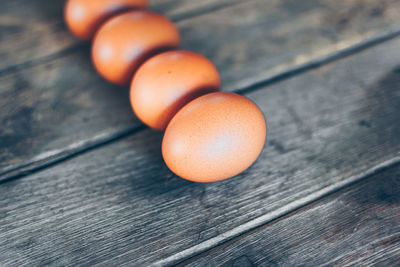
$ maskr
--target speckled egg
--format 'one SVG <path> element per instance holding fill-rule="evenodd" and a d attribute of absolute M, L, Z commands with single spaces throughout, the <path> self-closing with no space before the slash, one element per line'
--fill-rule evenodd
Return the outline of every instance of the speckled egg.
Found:
<path fill-rule="evenodd" d="M 86 40 L 91 40 L 99 26 L 108 19 L 115 15 L 129 10 L 146 8 L 148 5 L 148 0 L 68 0 L 65 5 L 64 16 L 67 25 L 71 32 L 81 39 Z"/>
<path fill-rule="evenodd" d="M 263 114 L 254 102 L 243 96 L 227 92 L 215 92 L 200 97 L 190 102 L 179 111 L 170 122 L 166 129 L 162 145 L 162 152 L 166 165 L 177 175 L 185 179 L 196 182 L 213 182 L 223 180 L 235 176 L 250 167 L 258 157 L 263 149 L 266 137 L 266 124 Z"/>
<path fill-rule="evenodd" d="M 211 61 L 199 54 L 188 51 L 176 50 L 178 51 L 169 51 L 155 56 L 148 60 L 139 68 L 134 77 L 131 84 L 130 99 L 132 107 L 136 115 L 140 119 L 146 124 L 155 129 L 164 130 L 176 112 L 190 101 L 200 96 L 220 89 L 220 78 L 217 70 Z"/>
<path fill-rule="evenodd" d="M 145 60 L 158 53 L 167 50 L 177 48 L 180 41 L 179 32 L 172 22 L 165 17 L 156 13 L 145 11 L 132 11 L 115 16 L 102 25 L 96 34 L 94 38 L 92 49 L 92 60 L 97 70 L 104 78 L 113 83 L 121 85 L 125 85 L 129 84 L 136 70 Z"/>

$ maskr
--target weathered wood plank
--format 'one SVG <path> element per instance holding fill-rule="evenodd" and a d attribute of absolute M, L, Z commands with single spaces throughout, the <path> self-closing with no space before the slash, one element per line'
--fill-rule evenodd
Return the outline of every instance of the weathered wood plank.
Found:
<path fill-rule="evenodd" d="M 400 167 L 396 167 L 370 178 L 361 184 L 356 184 L 313 205 L 300 210 L 296 213 L 289 215 L 229 242 L 193 259 L 183 263 L 184 266 L 397 266 L 400 260 Z"/>
<path fill-rule="evenodd" d="M 17 0 L 0 2 L 0 56 L 4 59 L 0 64 L 17 64 L 10 67 L 12 71 L 20 60 L 26 63 L 22 68 L 37 64 L 45 64 L 36 68 L 16 73 L 11 77 L 6 76 L 0 83 L 1 118 L 4 129 L 0 130 L 0 175 L 4 173 L 12 177 L 8 171 L 34 163 L 41 166 L 80 150 L 80 146 L 91 146 L 141 128 L 141 124 L 132 116 L 127 99 L 126 90 L 117 89 L 98 78 L 90 62 L 88 45 L 75 40 L 65 28 L 62 19 L 62 10 L 65 0 L 55 1 L 42 0 L 38 1 Z M 183 0 L 179 2 L 152 0 L 150 8 L 167 15 L 176 20 L 180 20 L 219 9 L 240 2 L 240 0 L 228 1 L 219 1 L 211 0 L 203 1 Z M 103 116 L 96 111 L 96 106 L 101 106 L 100 102 L 107 103 L 101 110 L 111 110 L 120 115 L 115 124 L 108 122 L 99 128 L 99 123 L 87 123 L 104 121 Z M 54 125 L 61 122 L 69 124 L 54 132 Z M 89 126 L 94 130 L 89 133 L 84 131 Z M 109 99 L 115 99 L 114 104 L 109 103 Z M 112 131 L 116 126 L 120 126 L 117 131 Z M 84 116 L 76 116 L 77 112 Z M 99 100 L 103 97 L 104 101 Z"/>
<path fill-rule="evenodd" d="M 66 0 L 6 0 L 0 2 L 0 58 L 2 59 L 0 63 L 0 73 L 15 69 L 15 67 L 37 61 L 42 62 L 38 59 L 66 50 L 71 47 L 76 47 L 75 51 L 80 47 L 75 45 L 81 42 L 70 34 L 66 29 L 63 19 L 63 7 Z M 170 17 L 175 21 L 211 11 L 240 2 L 241 0 L 208 0 L 204 1 L 188 0 L 153 0 L 149 2 L 151 9 L 164 14 Z"/>
<path fill-rule="evenodd" d="M 242 88 L 320 56 L 343 49 L 378 32 L 395 26 L 399 18 L 400 1 L 388 0 L 377 3 L 371 0 L 353 1 L 315 0 L 306 5 L 300 5 L 296 2 L 286 1 L 259 1 L 245 3 L 191 19 L 187 19 L 177 24 L 183 35 L 183 47 L 205 54 L 215 62 L 220 70 L 226 91 Z M 128 128 L 133 129 L 140 124 L 133 116 L 127 100 L 127 91 L 112 86 L 98 78 L 91 66 L 89 56 L 89 46 L 72 54 L 62 53 L 62 57 L 32 68 L 22 70 L 0 77 L 0 88 L 1 100 L 4 104 L 0 105 L 0 119 L 4 127 L 0 134 L 2 141 L 0 153 L 0 167 L 8 178 L 10 170 L 14 170 L 33 162 L 40 165 L 42 161 L 48 162 L 49 155 L 61 155 L 69 151 L 66 147 L 75 147 L 80 144 L 90 143 L 99 136 L 113 136 L 120 131 Z M 51 51 L 57 45 L 46 37 L 32 33 L 38 41 L 40 49 Z M 47 28 L 40 34 L 46 34 L 63 44 L 69 43 L 62 38 L 72 38 L 62 26 L 58 33 L 70 37 L 59 37 Z M 191 1 L 187 1 L 185 12 L 171 2 L 162 5 L 160 9 L 178 8 L 171 13 L 182 14 L 188 12 Z M 15 6 L 19 1 L 2 1 L 3 5 Z M 6 52 L 15 61 L 17 50 Z M 56 10 L 60 8 L 61 3 L 55 2 L 54 6 L 46 3 Z M 32 45 L 34 52 L 28 52 L 35 55 L 40 53 Z M 29 1 L 29 5 L 37 5 L 38 1 Z M 41 8 L 37 7 L 23 10 L 37 10 Z M 17 17 L 25 17 L 17 12 Z M 1 47 L 1 51 L 7 51 L 5 47 Z M 47 18 L 43 15 L 41 23 Z M 53 20 L 59 17 L 53 14 Z M 20 55 L 26 59 L 29 55 Z M 47 43 L 40 43 L 41 38 Z"/>
<path fill-rule="evenodd" d="M 298 1 L 287 0 L 283 1 L 278 0 L 268 1 L 259 0 L 246 3 L 197 18 L 187 20 L 181 23 L 180 28 L 183 38 L 183 46 L 204 54 L 215 62 L 222 73 L 222 81 L 227 91 L 243 87 L 297 65 L 303 64 L 315 58 L 329 54 L 359 42 L 380 32 L 393 28 L 398 28 L 400 17 L 400 1 L 396 0 L 383 1 L 365 0 L 338 1 L 328 0 L 313 0 L 299 5 Z M 229 71 L 223 70 L 229 67 Z"/>
<path fill-rule="evenodd" d="M 105 83 L 100 76 L 96 74 L 92 67 L 89 56 L 89 52 L 86 48 L 78 54 L 74 54 L 67 57 L 53 61 L 36 68 L 28 69 L 22 73 L 16 73 L 15 75 L 3 77 L 0 82 L 4 88 L 10 88 L 10 90 L 0 91 L 0 99 L 6 100 L 0 107 L 2 113 L 2 124 L 3 128 L 0 132 L 1 148 L 0 165 L 17 163 L 27 157 L 31 157 L 47 151 L 65 147 L 97 134 L 110 131 L 114 128 L 126 125 L 140 125 L 129 107 L 128 89 L 115 87 Z"/>
<path fill-rule="evenodd" d="M 77 265 L 101 263 L 105 265 L 136 264 L 148 264 L 170 256 L 218 236 L 223 238 L 226 232 L 324 189 L 334 184 L 344 182 L 352 176 L 365 171 L 382 162 L 395 158 L 400 150 L 400 126 L 398 122 L 400 111 L 400 57 L 399 50 L 400 40 L 396 39 L 353 56 L 255 92 L 248 94 L 260 107 L 266 115 L 268 128 L 268 143 L 260 158 L 254 166 L 234 179 L 212 184 L 195 184 L 177 178 L 163 165 L 160 149 L 162 133 L 147 130 L 99 149 L 82 155 L 62 164 L 27 177 L 0 185 L 0 262 L 6 265 L 20 265 L 28 262 L 32 265 Z"/>

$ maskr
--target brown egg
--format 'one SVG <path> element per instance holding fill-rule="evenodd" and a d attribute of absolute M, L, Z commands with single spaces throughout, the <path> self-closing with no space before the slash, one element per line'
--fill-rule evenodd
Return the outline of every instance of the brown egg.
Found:
<path fill-rule="evenodd" d="M 92 59 L 97 70 L 102 76 L 111 82 L 122 85 L 127 85 L 131 80 L 135 71 L 146 59 L 159 52 L 178 47 L 180 40 L 178 31 L 172 22 L 163 16 L 152 12 L 144 11 L 132 11 L 115 16 L 102 25 L 96 34 L 93 42 L 92 51 Z"/>
<path fill-rule="evenodd" d="M 179 109 L 195 98 L 208 93 L 218 91 L 220 87 L 220 78 L 217 70 L 211 61 L 201 55 L 188 51 L 169 51 L 155 56 L 146 61 L 137 71 L 132 81 L 131 85 L 130 98 L 133 109 L 138 118 L 151 127 L 160 130 L 164 130 L 169 122 Z"/>
<path fill-rule="evenodd" d="M 182 108 L 169 123 L 164 136 L 162 146 L 162 153 L 167 166 L 177 175 L 185 179 L 197 182 L 214 182 L 232 177 L 242 172 L 252 165 L 262 151 L 266 136 L 266 125 L 264 117 L 261 111 L 251 100 L 237 94 L 226 92 L 216 92 L 199 97 Z"/>
<path fill-rule="evenodd" d="M 71 32 L 75 34 L 78 37 L 84 40 L 91 40 L 99 26 L 108 19 L 117 14 L 128 10 L 141 8 L 145 8 L 149 5 L 147 0 L 67 0 L 64 12 L 64 18 Z"/>

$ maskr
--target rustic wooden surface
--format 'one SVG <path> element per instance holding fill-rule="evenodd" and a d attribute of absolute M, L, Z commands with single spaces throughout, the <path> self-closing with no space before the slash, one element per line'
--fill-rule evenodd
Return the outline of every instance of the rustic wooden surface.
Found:
<path fill-rule="evenodd" d="M 1 41 L 0 46 L 0 55 L 3 59 L 0 63 L 0 73 L 11 72 L 21 68 L 25 68 L 70 53 L 75 52 L 82 47 L 82 42 L 79 41 L 66 31 L 66 26 L 63 20 L 63 7 L 65 0 L 38 0 L 34 1 L 26 0 L 15 0 L 13 1 L 1 1 L 0 6 L 1 27 L 0 30 Z M 207 0 L 203 1 L 189 0 L 180 0 L 178 5 L 175 0 L 151 0 L 150 5 L 151 9 L 166 15 L 175 21 L 183 20 L 238 3 L 244 0 Z"/>
<path fill-rule="evenodd" d="M 0 95 L 2 102 L 0 106 L 0 118 L 4 126 L 0 134 L 4 141 L 0 153 L 0 175 L 13 169 L 35 162 L 47 161 L 56 154 L 67 154 L 74 150 L 76 146 L 81 146 L 104 135 L 108 138 L 115 132 L 119 135 L 127 124 L 129 128 L 139 125 L 137 121 L 128 110 L 127 90 L 110 85 L 96 75 L 90 62 L 89 45 L 78 41 L 66 30 L 62 16 L 62 8 L 64 1 L 40 1 L 21 0 L 17 1 L 1 1 L 0 6 L 0 18 L 4 21 L 0 26 L 0 54 L 3 60 L 0 64 L 14 64 L 0 69 Z M 227 5 L 232 5 L 238 1 L 212 1 L 191 1 L 184 1 L 178 6 L 172 1 L 152 1 L 152 8 L 179 20 L 216 10 Z M 112 116 L 118 120 L 111 122 L 95 111 L 100 103 L 107 103 L 106 106 L 99 106 L 100 110 L 107 110 L 122 116 Z M 54 130 L 53 124 L 59 124 L 58 130 Z M 18 114 L 29 114 L 28 118 Z"/>
<path fill-rule="evenodd" d="M 1 98 L 5 103 L 0 106 L 0 118 L 4 126 L 0 135 L 5 142 L 0 153 L 0 180 L 24 172 L 23 167 L 31 165 L 39 167 L 53 161 L 124 134 L 133 132 L 142 126 L 132 114 L 127 98 L 127 89 L 112 86 L 95 74 L 89 56 L 89 46 L 80 44 L 66 31 L 61 18 L 62 1 L 48 2 L 20 0 L 1 2 L 7 7 L 0 10 L 8 10 L 6 18 L 14 11 L 21 18 L 26 17 L 16 12 L 29 12 L 33 26 L 23 27 L 15 22 L 23 32 L 19 34 L 12 34 L 0 48 L 6 54 L 4 62 L 29 62 L 19 64 L 20 68 L 12 68 L 0 74 Z M 383 32 L 399 28 L 397 22 L 400 17 L 400 1 L 386 0 L 378 3 L 374 1 L 343 1 L 339 6 L 335 0 L 316 0 L 306 6 L 300 5 L 295 1 L 260 1 L 233 2 L 224 9 L 207 9 L 207 2 L 211 8 L 216 5 L 216 1 L 206 1 L 201 8 L 210 12 L 191 18 L 187 16 L 177 24 L 182 33 L 183 47 L 204 54 L 214 61 L 221 72 L 224 90 L 239 90 L 253 86 L 314 61 L 319 58 L 338 53 L 355 44 L 361 43 Z M 172 4 L 165 3 L 158 9 L 177 18 L 198 8 L 187 3 L 178 9 Z M 48 16 L 36 11 L 44 6 L 49 6 Z M 18 9 L 18 5 L 26 5 L 32 9 Z M 3 28 L 10 28 L 8 20 L 4 19 L 6 24 Z M 33 31 L 34 25 L 43 30 Z"/>
<path fill-rule="evenodd" d="M 127 89 L 112 86 L 101 79 L 91 67 L 88 45 L 80 43 L 67 33 L 60 17 L 63 1 L 38 1 L 18 0 L 0 2 L 0 54 L 4 59 L 0 64 L 0 216 L 0 265 L 10 266 L 119 265 L 168 265 L 182 262 L 197 265 L 292 264 L 314 257 L 330 228 L 336 229 L 330 243 L 342 249 L 320 254 L 311 264 L 344 264 L 395 263 L 400 256 L 397 219 L 399 215 L 396 186 L 400 159 L 400 38 L 400 1 L 354 0 L 350 1 L 314 0 L 300 6 L 297 1 L 178 1 L 154 1 L 151 6 L 176 20 L 183 36 L 183 47 L 208 55 L 220 69 L 225 89 L 239 92 L 254 100 L 266 115 L 268 127 L 268 141 L 260 158 L 252 168 L 235 178 L 215 184 L 194 184 L 175 177 L 163 164 L 160 149 L 162 134 L 146 128 L 132 115 L 127 98 Z M 347 204 L 354 212 L 345 212 L 344 202 L 354 198 L 359 202 Z M 315 231 L 306 225 L 310 220 L 318 226 Z M 325 221 L 343 213 L 343 220 Z M 351 236 L 345 228 L 360 228 Z M 368 243 L 378 244 L 377 250 L 369 250 Z M 253 256 L 252 250 L 257 244 L 259 256 Z M 367 220 L 371 216 L 381 216 L 383 220 Z M 300 234 L 285 235 L 285 227 L 290 227 L 289 232 Z M 388 230 L 371 234 L 375 228 Z M 386 242 L 383 238 L 390 234 L 393 238 Z M 355 183 L 368 178 L 366 183 Z M 348 188 L 335 195 L 329 194 Z M 376 211 L 369 203 L 377 205 Z"/>
<path fill-rule="evenodd" d="M 369 178 L 363 183 L 354 185 L 347 189 L 299 211 L 249 233 L 182 264 L 188 266 L 320 266 L 398 266 L 400 258 L 400 168 L 399 166 Z"/>

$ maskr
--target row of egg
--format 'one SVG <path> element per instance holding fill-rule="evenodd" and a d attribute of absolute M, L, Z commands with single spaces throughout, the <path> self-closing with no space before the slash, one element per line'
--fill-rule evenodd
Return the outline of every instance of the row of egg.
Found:
<path fill-rule="evenodd" d="M 212 182 L 222 180 L 237 175 L 253 164 L 263 149 L 266 135 L 266 126 L 263 114 L 251 100 L 237 94 L 220 91 L 220 76 L 214 64 L 203 56 L 189 51 L 177 50 L 180 42 L 179 32 L 173 23 L 164 16 L 146 10 L 148 4 L 146 0 L 67 0 L 65 10 L 65 19 L 70 31 L 83 40 L 93 40 L 92 49 L 92 59 L 95 67 L 99 74 L 112 83 L 120 85 L 130 85 L 130 99 L 133 111 L 139 119 L 152 128 L 165 131 L 162 146 L 162 152 L 166 165 L 177 175 L 185 179 L 197 182 Z"/>

